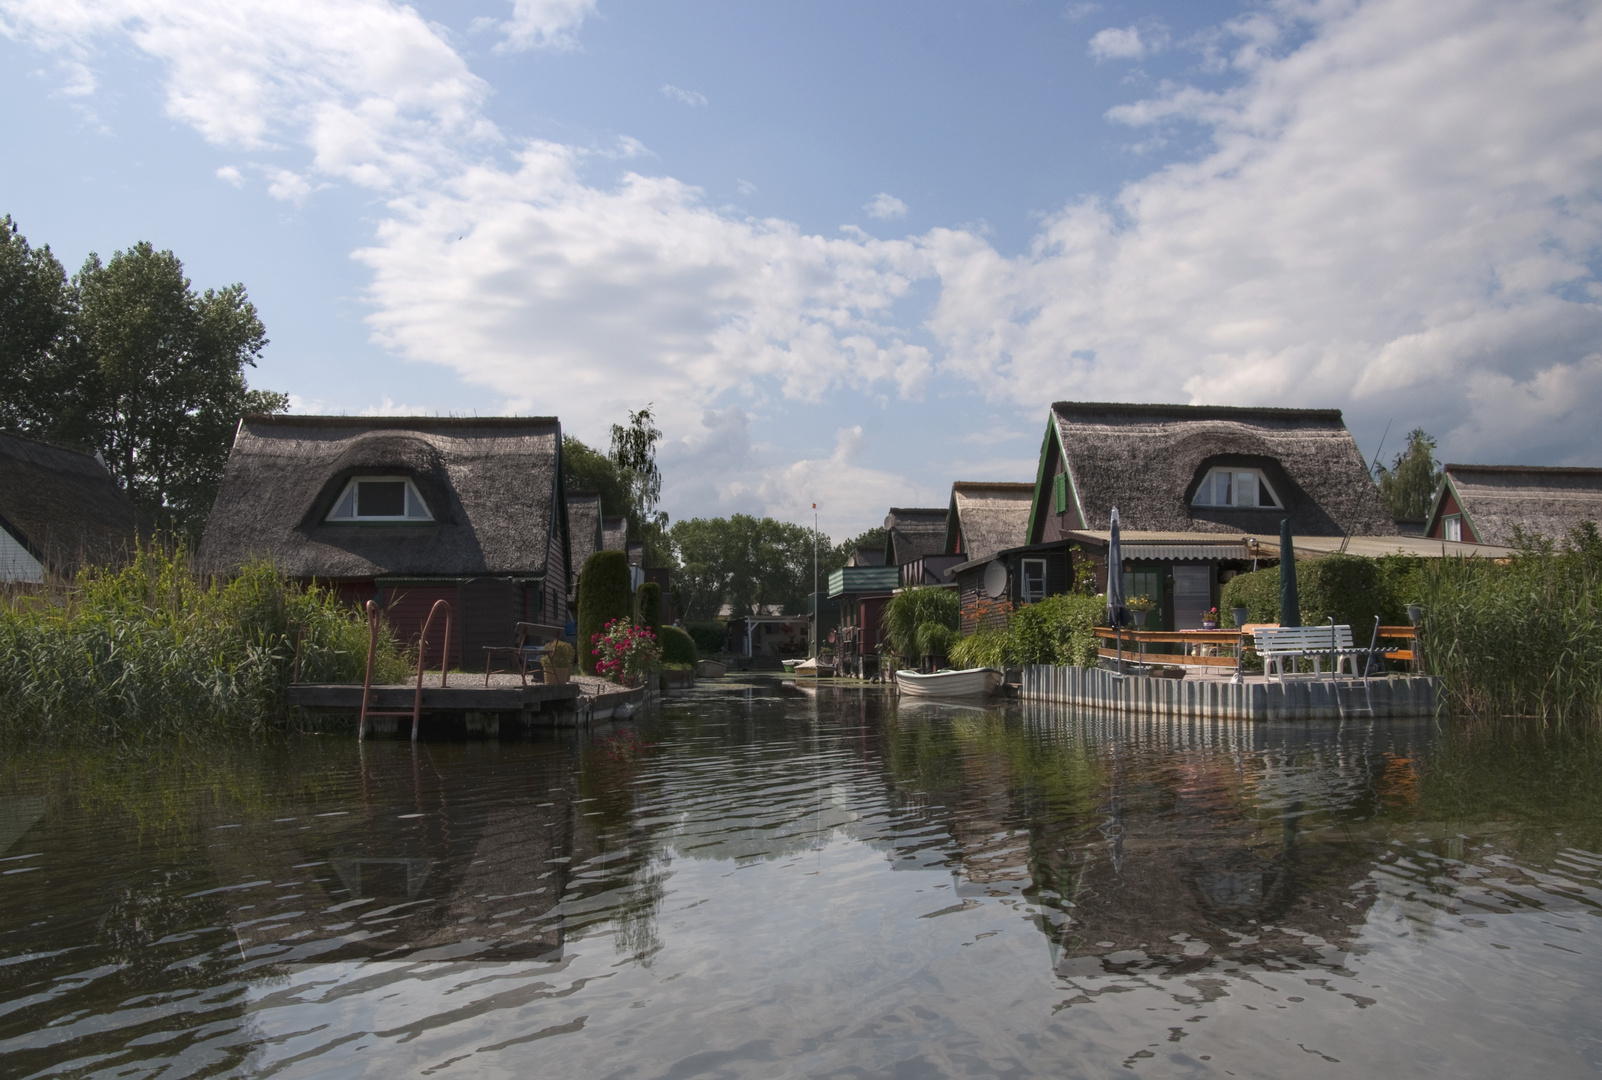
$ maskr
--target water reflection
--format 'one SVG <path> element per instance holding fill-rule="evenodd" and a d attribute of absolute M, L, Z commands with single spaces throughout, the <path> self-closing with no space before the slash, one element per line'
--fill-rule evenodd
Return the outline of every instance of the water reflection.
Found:
<path fill-rule="evenodd" d="M 339 1075 L 383 1071 L 527 1074 L 528 1062 L 578 1075 L 1095 1075 L 1123 1067 L 1149 1073 L 1282 1075 L 1338 1071 L 1509 1071 L 1588 1076 L 1602 1059 L 1593 1011 L 1602 891 L 1602 746 L 1595 737 L 1384 722 L 1320 726 L 1128 721 L 1029 707 L 996 711 L 894 701 L 879 692 L 753 683 L 677 698 L 622 739 L 582 737 L 445 746 L 324 740 L 133 761 L 69 758 L 12 763 L 0 780 L 0 1058 L 7 1075 Z"/>

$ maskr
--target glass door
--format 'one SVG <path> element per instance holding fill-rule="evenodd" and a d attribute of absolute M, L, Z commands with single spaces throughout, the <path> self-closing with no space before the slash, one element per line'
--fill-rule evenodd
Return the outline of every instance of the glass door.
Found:
<path fill-rule="evenodd" d="M 1124 590 L 1126 605 L 1137 597 L 1143 596 L 1149 598 L 1155 606 L 1146 616 L 1145 630 L 1165 630 L 1163 615 L 1164 607 L 1164 572 L 1162 567 L 1137 567 L 1124 573 Z"/>

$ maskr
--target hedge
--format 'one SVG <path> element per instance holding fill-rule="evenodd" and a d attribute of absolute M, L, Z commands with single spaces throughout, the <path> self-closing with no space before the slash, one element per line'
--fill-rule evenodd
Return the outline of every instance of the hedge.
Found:
<path fill-rule="evenodd" d="M 1042 664 L 1092 667 L 1098 664 L 1098 641 L 1093 628 L 1106 622 L 1105 598 L 1100 596 L 1060 595 L 1016 609 L 1010 617 L 1005 630 L 985 627 L 951 645 L 951 662 L 962 667 L 1000 667 Z"/>
<path fill-rule="evenodd" d="M 1424 559 L 1400 556 L 1372 559 L 1346 554 L 1335 554 L 1296 563 L 1301 620 L 1307 626 L 1325 624 L 1332 616 L 1336 624 L 1351 625 L 1356 644 L 1367 647 L 1376 614 L 1384 625 L 1404 625 L 1407 605 L 1421 600 L 1424 583 Z M 1245 605 L 1251 622 L 1280 622 L 1279 599 L 1280 568 L 1275 567 L 1237 576 L 1223 586 L 1221 609 L 1224 626 L 1234 626 L 1232 608 Z"/>
<path fill-rule="evenodd" d="M 711 655 L 721 654 L 724 650 L 727 636 L 727 626 L 724 621 L 702 621 L 686 622 L 685 628 L 700 653 Z"/>
<path fill-rule="evenodd" d="M 662 659 L 664 663 L 689 664 L 693 665 L 698 661 L 699 657 L 695 642 L 689 633 L 679 627 L 668 625 L 661 628 L 659 639 L 662 647 Z"/>
<path fill-rule="evenodd" d="M 595 674 L 595 658 L 591 639 L 615 618 L 630 619 L 632 612 L 632 599 L 629 587 L 629 568 L 626 554 L 619 551 L 599 551 L 590 556 L 583 567 L 579 581 L 577 627 L 577 649 L 584 674 Z"/>

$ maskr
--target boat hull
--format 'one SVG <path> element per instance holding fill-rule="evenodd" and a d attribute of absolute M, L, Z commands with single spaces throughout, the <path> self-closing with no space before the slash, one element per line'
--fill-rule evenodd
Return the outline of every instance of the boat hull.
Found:
<path fill-rule="evenodd" d="M 976 668 L 926 674 L 897 670 L 895 677 L 898 690 L 904 697 L 984 697 L 996 690 L 1003 676 L 1001 671 L 991 668 Z"/>

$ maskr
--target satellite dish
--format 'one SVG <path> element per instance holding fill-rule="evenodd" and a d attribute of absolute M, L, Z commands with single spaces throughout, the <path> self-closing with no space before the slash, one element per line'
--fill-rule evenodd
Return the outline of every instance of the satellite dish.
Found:
<path fill-rule="evenodd" d="M 1008 575 L 1006 566 L 1001 561 L 992 561 L 985 569 L 983 581 L 983 586 L 987 595 L 994 599 L 1003 599 L 1007 593 Z"/>

